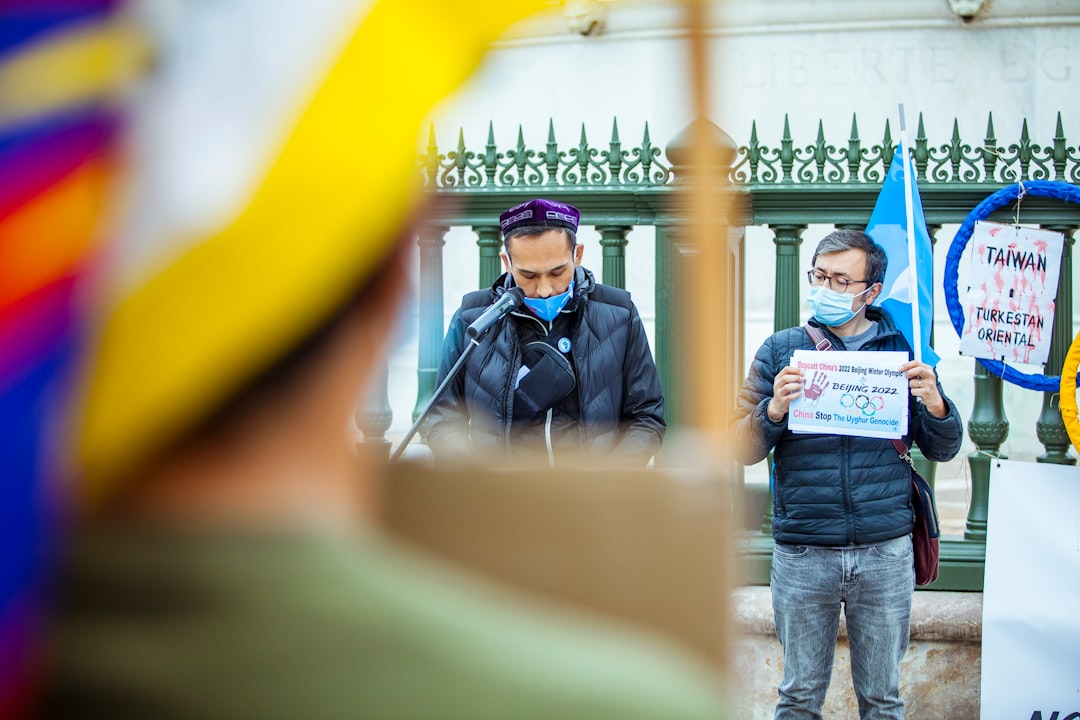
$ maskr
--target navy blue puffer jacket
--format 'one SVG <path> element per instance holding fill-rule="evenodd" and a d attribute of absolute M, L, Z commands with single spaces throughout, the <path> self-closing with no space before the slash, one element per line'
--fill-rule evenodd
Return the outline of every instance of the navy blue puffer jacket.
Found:
<path fill-rule="evenodd" d="M 774 450 L 774 501 L 773 536 L 776 541 L 791 544 L 834 546 L 881 542 L 908 534 L 913 528 L 910 472 L 890 440 L 837 435 L 797 434 L 787 431 L 787 417 L 775 424 L 765 410 L 772 396 L 774 377 L 789 362 L 795 349 L 812 350 L 814 345 L 802 327 L 775 332 L 758 350 L 739 395 L 735 422 L 736 450 L 743 465 L 758 463 Z M 915 443 L 929 460 L 948 461 L 959 451 L 963 436 L 963 426 L 954 404 L 942 393 L 950 412 L 943 418 L 936 418 L 921 404 L 909 399 L 909 431 L 904 440 L 909 447 Z M 866 316 L 878 323 L 878 334 L 863 346 L 862 350 L 904 351 L 911 357 L 909 345 L 886 314 L 870 306 Z M 841 339 L 813 320 L 826 333 L 836 350 L 845 349 Z"/>
<path fill-rule="evenodd" d="M 575 452 L 584 451 L 596 456 L 643 466 L 660 449 L 666 429 L 661 386 L 642 323 L 628 291 L 596 283 L 592 273 L 580 266 L 576 269 L 574 298 L 563 313 L 577 313 L 572 324 L 572 360 L 577 377 L 573 407 L 576 418 L 562 418 L 562 437 L 573 445 Z M 522 336 L 513 317 L 493 328 L 483 337 L 432 412 L 427 441 L 436 456 L 479 450 L 493 454 L 509 451 L 514 405 L 514 382 L 522 363 Z M 513 283 L 506 273 L 490 289 L 468 293 L 449 324 L 437 380 L 441 384 L 465 347 L 464 329 Z"/>

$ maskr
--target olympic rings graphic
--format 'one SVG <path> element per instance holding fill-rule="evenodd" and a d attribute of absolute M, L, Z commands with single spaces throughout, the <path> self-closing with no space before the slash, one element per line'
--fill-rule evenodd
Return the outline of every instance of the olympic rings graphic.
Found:
<path fill-rule="evenodd" d="M 884 408 L 885 403 L 883 397 L 879 395 L 871 397 L 861 394 L 855 396 L 849 393 L 845 393 L 841 396 L 840 403 L 843 408 L 849 408 L 854 407 L 860 410 L 863 415 L 870 417 L 874 416 L 876 412 Z"/>

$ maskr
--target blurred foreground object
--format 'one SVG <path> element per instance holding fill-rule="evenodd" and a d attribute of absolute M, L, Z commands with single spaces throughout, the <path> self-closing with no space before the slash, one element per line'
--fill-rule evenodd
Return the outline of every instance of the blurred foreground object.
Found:
<path fill-rule="evenodd" d="M 49 563 L 54 550 L 60 507 L 57 488 L 58 454 L 51 435 L 82 339 L 77 286 L 96 254 L 98 227 L 118 161 L 117 144 L 122 118 L 121 97 L 142 66 L 143 46 L 140 36 L 122 17 L 120 1 L 4 2 L 0 7 L 0 718 L 23 715 L 36 686 L 40 659 L 36 650 Z"/>
<path fill-rule="evenodd" d="M 393 465 L 385 490 L 385 518 L 388 528 L 436 554 L 515 585 L 665 632 L 709 659 L 719 668 L 724 661 L 728 566 L 733 562 L 723 521 L 730 514 L 726 481 L 701 468 L 682 472 L 602 467 L 584 455 L 557 472 L 526 467 L 489 469 L 475 466 L 428 473 L 406 463 Z"/>
<path fill-rule="evenodd" d="M 421 117 L 476 66 L 485 47 L 513 21 L 549 4 L 535 1 L 401 3 L 387 0 L 355 14 L 338 56 L 318 91 L 303 94 L 308 103 L 258 185 L 226 220 L 203 235 L 189 228 L 176 253 L 161 253 L 145 275 L 129 274 L 103 302 L 99 341 L 88 363 L 78 421 L 78 468 L 86 482 L 83 521 L 74 536 L 50 648 L 53 674 L 42 704 L 43 717 L 222 718 L 454 717 L 471 718 L 723 718 L 711 669 L 664 643 L 536 607 L 395 546 L 372 528 L 382 464 L 353 450 L 346 430 L 359 395 L 381 368 L 405 292 L 413 223 L 420 212 L 412 161 Z M 219 13 L 252 22 L 233 27 L 233 44 L 253 53 L 266 5 L 222 2 L 189 4 L 203 21 L 175 20 L 220 33 Z M 172 56 L 223 74 L 200 37 Z M 205 111 L 225 115 L 231 95 L 221 95 Z M 243 67 L 253 84 L 275 68 Z M 205 182 L 219 181 L 229 167 L 216 167 Z M 376 178 L 364 168 L 386 168 Z"/>
<path fill-rule="evenodd" d="M 78 461 L 87 481 L 87 502 L 94 504 L 167 445 L 191 429 L 229 396 L 329 317 L 374 269 L 418 205 L 413 163 L 418 125 L 433 103 L 451 91 L 479 62 L 482 48 L 514 20 L 545 3 L 523 1 L 497 6 L 493 3 L 414 4 L 408 9 L 386 2 L 375 3 L 351 36 L 332 36 L 319 51 L 339 56 L 326 59 L 330 70 L 313 69 L 326 80 L 314 91 L 298 92 L 293 102 L 306 102 L 306 109 L 279 108 L 296 122 L 290 134 L 270 152 L 277 155 L 255 187 L 239 201 L 235 213 L 201 237 L 185 227 L 188 238 L 159 237 L 185 249 L 143 277 L 119 278 L 117 296 L 105 298 L 105 320 L 96 354 L 88 365 L 83 411 L 79 418 Z M 274 42 L 239 23 L 259 23 L 263 5 L 232 2 L 215 9 L 196 8 L 202 23 L 192 23 L 193 33 L 218 20 L 237 22 L 234 42 L 244 48 L 242 34 L 249 32 L 262 43 Z M 199 58 L 198 37 L 174 55 L 206 73 L 214 57 Z M 364 5 L 327 2 L 343 23 L 358 24 Z M 452 52 L 437 50 L 431 43 L 448 31 L 459 33 Z M 196 93 L 197 75 L 180 73 L 178 92 Z M 206 112 L 228 114 L 209 103 L 229 103 L 223 95 L 202 97 Z M 208 183 L 229 169 L 205 167 Z M 247 55 L 258 59 L 267 49 L 253 44 Z M 379 178 L 367 177 L 364 167 L 381 167 Z M 354 137 L 379 138 L 377 143 L 349 142 Z M 258 66 L 232 73 L 259 76 Z M 247 97 L 241 88 L 234 88 L 237 104 Z M 392 110 L 372 107 L 392 99 Z M 244 52 L 225 56 L 240 63 Z"/>

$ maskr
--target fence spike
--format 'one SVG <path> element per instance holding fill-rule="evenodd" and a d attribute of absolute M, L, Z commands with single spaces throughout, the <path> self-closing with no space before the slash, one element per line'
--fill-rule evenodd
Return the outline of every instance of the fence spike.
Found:
<path fill-rule="evenodd" d="M 498 157 L 497 146 L 495 142 L 493 128 L 493 121 L 489 120 L 488 137 L 484 159 L 484 164 L 486 183 L 489 187 L 495 185 L 495 177 L 498 165 Z"/>
<path fill-rule="evenodd" d="M 858 180 L 859 172 L 859 167 L 861 163 L 861 144 L 858 131 L 856 114 L 853 112 L 849 138 L 847 155 L 849 176 L 847 181 L 854 182 Z"/>
<path fill-rule="evenodd" d="M 1067 156 L 1066 140 L 1064 136 L 1061 112 L 1057 112 L 1056 129 L 1053 150 L 1053 163 L 1055 171 L 1054 180 L 1064 181 Z"/>
<path fill-rule="evenodd" d="M 787 183 L 792 183 L 792 172 L 794 160 L 793 142 L 790 131 L 789 116 L 785 112 L 783 135 L 781 143 L 781 152 L 780 157 L 783 174 L 782 182 Z"/>
<path fill-rule="evenodd" d="M 622 162 L 622 153 L 616 118 L 613 119 L 612 136 L 609 145 L 608 158 L 610 177 L 611 182 L 620 182 L 620 177 Z"/>
<path fill-rule="evenodd" d="M 952 178 L 955 180 L 960 180 L 960 168 L 962 157 L 962 140 L 959 131 L 958 119 L 954 117 L 954 122 L 952 136 L 950 142 L 950 163 L 952 170 Z"/>
<path fill-rule="evenodd" d="M 919 181 L 925 181 L 929 154 L 928 153 L 928 143 L 925 132 L 923 114 L 920 110 L 918 117 L 917 129 L 916 133 L 914 153 L 914 159 L 916 171 L 916 179 Z"/>
<path fill-rule="evenodd" d="M 998 151 L 992 117 L 992 111 L 988 115 L 988 119 L 982 151 L 985 178 L 988 182 L 996 179 L 996 169 L 998 158 Z"/>

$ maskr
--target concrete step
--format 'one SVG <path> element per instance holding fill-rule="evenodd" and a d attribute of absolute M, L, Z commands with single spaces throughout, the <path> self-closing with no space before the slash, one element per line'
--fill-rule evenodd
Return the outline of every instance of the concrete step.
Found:
<path fill-rule="evenodd" d="M 911 719 L 966 720 L 979 717 L 980 696 L 982 593 L 926 592 L 914 593 L 910 645 L 901 666 L 901 696 L 905 701 L 907 717 Z M 782 649 L 775 635 L 769 587 L 739 587 L 732 594 L 732 606 L 736 635 L 733 664 L 739 693 L 737 719 L 742 720 L 768 720 L 772 718 L 782 671 Z M 835 720 L 858 719 L 857 702 L 851 685 L 850 662 L 845 625 L 841 621 L 831 684 L 826 697 L 824 716 Z"/>

